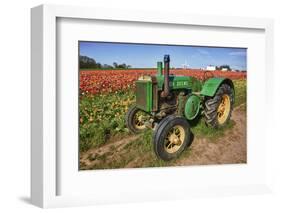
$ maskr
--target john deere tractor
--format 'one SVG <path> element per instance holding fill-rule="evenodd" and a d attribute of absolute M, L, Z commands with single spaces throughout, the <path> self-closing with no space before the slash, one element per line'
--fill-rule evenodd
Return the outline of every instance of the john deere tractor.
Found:
<path fill-rule="evenodd" d="M 139 133 L 143 131 L 147 128 L 151 128 L 154 130 L 153 135 L 153 144 L 154 150 L 157 156 L 165 161 L 173 159 L 179 156 L 191 143 L 191 138 L 190 122 L 199 116 L 204 115 L 206 125 L 212 128 L 219 128 L 223 126 L 229 121 L 233 107 L 234 101 L 234 86 L 232 81 L 227 78 L 218 78 L 210 75 L 211 72 L 205 72 L 203 81 L 190 76 L 178 76 L 170 74 L 170 59 L 169 55 L 164 55 L 164 74 L 162 61 L 157 63 L 157 74 L 154 76 L 141 76 L 136 82 L 136 104 L 129 109 L 126 115 L 126 124 L 130 131 L 134 133 Z"/>

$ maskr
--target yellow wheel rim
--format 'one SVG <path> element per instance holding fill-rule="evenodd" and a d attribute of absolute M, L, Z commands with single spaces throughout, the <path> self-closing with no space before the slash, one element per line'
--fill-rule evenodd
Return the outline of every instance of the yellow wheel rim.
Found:
<path fill-rule="evenodd" d="M 225 123 L 229 115 L 231 106 L 231 103 L 229 95 L 226 95 L 226 94 L 222 96 L 222 99 L 220 105 L 218 107 L 217 111 L 218 119 L 218 123 L 221 125 Z"/>
<path fill-rule="evenodd" d="M 134 124 L 136 129 L 142 130 L 146 128 L 145 123 L 145 116 L 143 112 L 139 111 L 134 115 Z"/>
<path fill-rule="evenodd" d="M 185 132 L 183 127 L 178 125 L 177 125 L 170 129 L 170 130 L 165 138 L 164 147 L 165 151 L 169 153 L 174 153 L 178 151 L 182 145 L 184 141 L 185 137 Z"/>

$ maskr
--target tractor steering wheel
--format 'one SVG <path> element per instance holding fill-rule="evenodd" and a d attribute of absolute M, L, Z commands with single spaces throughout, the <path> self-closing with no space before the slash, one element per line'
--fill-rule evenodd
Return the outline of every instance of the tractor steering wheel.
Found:
<path fill-rule="evenodd" d="M 204 71 L 203 80 L 204 82 L 210 78 L 214 77 L 214 75 L 212 71 Z"/>

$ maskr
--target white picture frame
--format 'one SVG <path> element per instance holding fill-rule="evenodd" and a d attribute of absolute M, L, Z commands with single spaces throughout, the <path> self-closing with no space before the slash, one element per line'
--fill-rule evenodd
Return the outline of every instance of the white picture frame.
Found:
<path fill-rule="evenodd" d="M 272 83 L 273 75 L 273 21 L 269 19 L 246 18 L 236 17 L 226 17 L 180 14 L 172 14 L 156 13 L 144 11 L 124 11 L 108 9 L 105 14 L 101 8 L 91 8 L 68 6 L 42 5 L 31 9 L 31 24 L 32 28 L 31 33 L 32 75 L 31 132 L 31 200 L 33 204 L 44 208 L 51 207 L 85 205 L 104 203 L 129 202 L 136 202 L 146 200 L 158 200 L 173 199 L 193 197 L 211 196 L 234 195 L 270 192 L 271 182 L 270 161 L 265 161 L 259 172 L 264 174 L 264 178 L 252 184 L 240 182 L 235 182 L 231 185 L 219 184 L 215 186 L 205 187 L 207 186 L 200 187 L 199 183 L 194 183 L 194 187 L 161 189 L 152 187 L 152 191 L 147 194 L 144 192 L 139 192 L 136 186 L 135 195 L 132 191 L 117 191 L 109 193 L 105 190 L 104 194 L 95 195 L 79 194 L 58 195 L 58 191 L 60 167 L 58 164 L 59 155 L 57 143 L 57 97 L 57 88 L 60 83 L 57 78 L 57 22 L 59 18 L 70 19 L 104 20 L 111 21 L 142 23 L 151 23 L 172 26 L 172 25 L 183 26 L 188 25 L 206 27 L 213 27 L 233 29 L 254 29 L 264 31 L 265 51 L 265 66 L 261 74 L 265 76 L 264 83 L 266 92 L 263 95 L 267 104 L 273 104 L 274 101 L 271 96 L 266 96 L 273 87 Z M 185 176 L 185 167 L 181 168 L 166 168 L 157 173 L 154 169 L 133 171 L 114 171 L 114 175 L 119 176 L 129 175 L 137 178 L 138 175 L 145 175 L 148 179 L 149 175 L 162 175 L 166 172 L 172 171 Z M 266 134 L 265 138 L 270 139 L 270 129 L 266 128 Z M 168 192 L 173 193 L 173 198 L 169 198 L 163 195 Z M 266 149 L 260 153 L 268 158 L 269 154 Z M 235 167 L 227 167 L 228 171 L 235 171 Z M 106 177 L 112 171 L 103 171 Z M 209 167 L 207 172 L 212 172 L 213 167 Z M 267 140 L 266 147 L 270 146 Z M 267 118 L 268 122 L 272 118 Z M 128 187 L 133 187 L 130 183 Z M 119 193 L 123 193 L 121 197 Z"/>

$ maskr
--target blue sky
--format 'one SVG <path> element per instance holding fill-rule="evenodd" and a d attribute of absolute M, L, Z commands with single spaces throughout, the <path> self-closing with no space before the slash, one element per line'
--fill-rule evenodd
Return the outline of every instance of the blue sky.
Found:
<path fill-rule="evenodd" d="M 166 53 L 170 55 L 171 63 L 171 67 L 182 67 L 186 65 L 191 68 L 206 68 L 206 66 L 211 65 L 218 66 L 228 64 L 232 69 L 247 70 L 246 60 L 247 61 L 247 48 L 210 47 L 188 46 L 164 45 L 137 44 L 117 43 L 95 42 L 84 42 L 80 41 L 80 55 L 87 56 L 93 58 L 98 62 L 102 64 L 108 64 L 112 65 L 113 61 L 119 64 L 124 63 L 136 68 L 147 68 L 156 67 L 157 61 L 163 61 L 163 57 Z"/>

